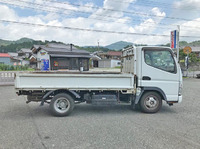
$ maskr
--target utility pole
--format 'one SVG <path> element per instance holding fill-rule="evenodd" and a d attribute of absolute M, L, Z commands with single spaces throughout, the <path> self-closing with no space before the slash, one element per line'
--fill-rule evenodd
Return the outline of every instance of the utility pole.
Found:
<path fill-rule="evenodd" d="M 99 51 L 99 40 L 97 41 L 98 43 L 98 53 Z"/>

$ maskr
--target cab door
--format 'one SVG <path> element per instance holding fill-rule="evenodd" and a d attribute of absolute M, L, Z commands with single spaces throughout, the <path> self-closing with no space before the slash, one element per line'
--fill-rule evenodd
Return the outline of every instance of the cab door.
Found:
<path fill-rule="evenodd" d="M 167 98 L 167 101 L 178 101 L 179 78 L 179 73 L 178 69 L 177 64 L 173 56 L 172 50 L 168 48 L 152 47 L 145 47 L 142 49 L 141 60 L 142 64 L 141 73 L 141 86 L 146 87 L 155 87 L 161 89 L 165 94 Z"/>

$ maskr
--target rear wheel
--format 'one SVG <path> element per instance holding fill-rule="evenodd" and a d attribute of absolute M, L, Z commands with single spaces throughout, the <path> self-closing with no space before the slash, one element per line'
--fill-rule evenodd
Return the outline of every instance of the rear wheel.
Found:
<path fill-rule="evenodd" d="M 69 95 L 65 93 L 60 93 L 53 97 L 50 103 L 50 110 L 53 115 L 58 116 L 66 116 L 70 114 L 74 108 L 74 99 Z"/>
<path fill-rule="evenodd" d="M 144 94 L 140 100 L 140 107 L 142 112 L 149 113 L 155 113 L 159 111 L 162 106 L 162 101 L 161 97 L 158 93 L 154 92 L 148 92 Z"/>

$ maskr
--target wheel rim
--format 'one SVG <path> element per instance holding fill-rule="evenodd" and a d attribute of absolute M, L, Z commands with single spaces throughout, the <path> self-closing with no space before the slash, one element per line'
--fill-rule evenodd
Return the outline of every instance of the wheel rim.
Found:
<path fill-rule="evenodd" d="M 70 107 L 70 103 L 68 99 L 64 97 L 61 97 L 57 99 L 54 103 L 54 108 L 57 112 L 62 113 L 64 113 L 68 111 Z"/>
<path fill-rule="evenodd" d="M 157 108 L 159 104 L 159 101 L 157 97 L 152 95 L 148 96 L 147 96 L 144 101 L 146 103 L 144 104 L 147 109 L 153 110 Z"/>

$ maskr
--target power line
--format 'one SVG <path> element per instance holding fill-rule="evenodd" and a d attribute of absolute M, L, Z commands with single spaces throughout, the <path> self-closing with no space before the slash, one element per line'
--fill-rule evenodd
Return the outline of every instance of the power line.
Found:
<path fill-rule="evenodd" d="M 60 12 L 53 10 L 55 11 L 51 11 L 49 10 L 43 9 L 44 5 L 36 4 L 36 5 L 41 7 L 42 8 L 37 8 L 33 7 L 35 8 L 28 6 L 24 6 L 17 4 L 9 3 L 5 2 L 1 2 L 0 0 L 0 4 L 1 3 L 5 4 L 19 7 L 23 7 L 35 10 L 39 10 L 47 12 L 49 12 L 59 14 L 66 15 L 68 14 L 59 11 Z M 93 18 L 87 18 L 83 17 L 86 19 L 94 20 L 98 20 L 108 22 L 114 22 L 112 21 L 106 20 L 105 19 Z M 123 22 L 113 21 L 115 22 L 115 23 L 124 24 L 135 24 L 130 22 L 123 23 Z M 112 18 L 112 16 L 106 16 L 102 15 L 102 16 Z M 76 10 L 67 9 L 65 10 L 74 11 Z M 136 20 L 135 18 L 134 21 L 141 21 L 138 19 Z M 56 7 L 49 6 L 47 7 L 54 8 Z M 124 18 L 118 17 L 118 19 L 122 19 Z M 73 15 L 74 16 L 76 15 L 70 14 L 71 17 Z M 60 9 L 64 9 L 66 8 L 62 8 Z M 58 10 L 58 8 L 56 9 Z M 81 11 L 80 13 L 82 13 Z M 130 18 L 129 20 L 131 20 Z"/>
<path fill-rule="evenodd" d="M 39 24 L 24 22 L 15 21 L 5 20 L 0 20 L 0 22 L 9 23 L 24 25 L 33 26 L 47 27 L 51 28 L 60 29 L 64 29 L 71 30 L 80 31 L 95 32 L 102 33 L 117 34 L 132 35 L 147 36 L 156 36 L 165 37 L 169 37 L 169 35 L 159 34 L 153 34 L 139 33 L 123 32 L 112 31 L 104 30 L 91 29 L 85 28 L 67 27 L 69 26 L 59 26 L 51 25 Z M 181 36 L 179 37 L 190 38 L 200 38 L 200 36 Z"/>
<path fill-rule="evenodd" d="M 58 7 L 53 7 L 48 5 L 48 7 L 54 8 L 55 9 L 59 9 L 60 11 L 60 9 L 72 11 L 78 12 L 76 10 L 74 10 Z M 95 18 L 88 18 L 86 19 L 99 20 L 108 22 L 112 22 L 111 21 L 103 19 Z M 69 4 L 68 3 L 55 1 L 49 0 L 42 0 L 44 1 L 53 2 L 65 4 Z M 29 4 L 36 5 L 42 7 L 43 7 L 45 6 L 40 4 L 34 3 L 29 2 Z M 135 23 L 127 22 L 126 23 L 115 21 L 116 23 L 125 24 L 133 24 Z M 169 26 L 169 24 L 161 23 L 154 23 L 157 25 L 164 25 Z M 186 26 L 183 25 L 183 27 L 195 28 L 199 28 L 200 30 L 200 27 L 196 27 Z M 102 16 L 112 18 L 114 17 L 112 16 L 99 15 Z M 84 13 L 89 14 L 91 13 L 80 11 L 78 11 L 80 13 Z M 26 3 L 28 2 L 21 0 L 17 0 L 25 3 Z M 143 26 L 148 26 L 153 27 L 155 26 L 147 25 L 146 24 Z M 61 12 L 57 12 L 55 13 L 66 14 L 62 12 Z M 113 18 L 122 19 L 121 17 L 120 17 L 115 17 Z M 136 19 L 133 20 L 136 21 L 140 21 L 142 20 Z M 8 3 L 6 4 L 15 5 L 16 7 L 16 4 L 12 4 Z M 44 11 L 52 12 L 53 11 L 45 10 Z M 167 29 L 165 26 L 165 28 L 163 27 L 158 27 L 161 28 Z M 78 4 L 75 6 L 80 6 L 82 5 L 78 5 Z M 125 19 L 130 20 L 132 19 L 128 19 L 127 18 Z M 97 8 L 101 8 L 99 7 L 94 7 Z M 176 25 L 171 25 L 174 26 L 178 26 Z M 97 14 L 94 15 L 98 16 Z M 23 6 L 26 7 L 28 6 Z M 2 3 L 4 3 L 3 1 Z M 22 5 L 21 7 L 23 7 Z M 29 6 L 28 8 L 30 8 Z M 32 7 L 31 9 L 33 9 Z M 168 29 L 170 29 L 169 27 Z"/>
<path fill-rule="evenodd" d="M 47 10 L 42 8 L 42 9 L 40 8 L 35 8 L 28 6 L 24 6 L 17 4 L 13 4 L 2 2 L 0 2 L 0 3 L 16 6 L 23 7 L 35 10 L 39 10 L 47 12 L 55 13 L 58 14 L 67 15 L 67 14 L 62 12 L 54 11 Z M 112 22 L 113 24 L 113 21 L 105 20 L 106 19 L 92 18 L 87 18 L 83 17 L 86 19 L 94 20 L 98 20 L 108 22 Z M 125 24 L 132 24 L 139 25 L 139 24 L 131 22 L 122 22 L 114 21 L 114 23 Z M 159 25 L 159 23 L 150 23 L 146 24 L 143 24 L 143 26 L 155 27 L 156 26 L 149 25 L 147 24 L 151 24 L 155 25 L 153 24 Z M 159 28 L 167 29 L 171 29 L 172 28 L 160 27 Z M 134 19 L 134 21 L 141 21 L 137 19 L 138 20 Z M 71 17 L 73 15 L 74 16 L 76 15 L 70 14 Z M 42 5 L 40 6 L 42 7 Z"/>
<path fill-rule="evenodd" d="M 129 14 L 144 15 L 149 16 L 162 18 L 164 16 L 159 16 L 157 15 L 144 13 L 138 12 L 128 11 L 113 9 L 107 8 L 103 8 L 95 6 L 87 6 L 76 4 L 63 2 L 52 0 L 41 0 L 44 1 L 55 2 L 63 4 L 68 4 L 77 6 L 93 8 L 98 9 L 107 10 L 117 12 L 121 12 Z M 193 20 L 183 18 L 173 17 L 165 16 L 165 18 L 171 19 L 188 21 L 192 21 Z"/>
<path fill-rule="evenodd" d="M 43 1 L 56 3 L 63 4 L 71 5 L 76 6 L 82 7 L 93 8 L 97 9 L 110 10 L 111 9 L 103 8 L 94 6 L 87 6 L 78 4 L 70 3 L 62 2 L 54 0 L 41 0 Z M 195 28 L 196 28 L 200 29 L 200 27 L 190 26 L 182 25 L 182 27 Z M 156 23 L 156 24 L 169 26 L 169 24 L 163 23 Z M 196 20 L 192 20 L 186 19 L 189 21 L 191 21 L 200 22 L 200 21 Z M 123 3 L 124 1 L 113 0 L 113 1 L 117 1 L 118 2 Z M 135 21 L 140 21 L 142 20 L 136 19 L 133 20 Z M 116 11 L 120 11 L 118 10 L 112 9 L 111 10 Z M 132 20 L 133 19 L 126 19 L 128 20 Z M 178 26 L 176 25 L 170 25 L 173 26 Z M 127 1 L 127 3 L 131 3 L 129 2 Z M 107 17 L 111 17 L 113 16 L 109 16 Z M 103 16 L 106 17 L 108 16 Z M 169 27 L 168 29 L 170 29 Z"/>
<path fill-rule="evenodd" d="M 91 29 L 83 28 L 79 28 L 64 26 L 47 25 L 45 24 L 39 24 L 24 22 L 15 21 L 5 20 L 0 20 L 0 22 L 12 23 L 17 24 L 29 25 L 34 26 L 48 27 L 52 28 L 61 29 L 76 30 L 77 32 L 77 30 L 82 31 L 97 32 L 104 33 L 122 34 L 131 35 L 139 35 L 154 36 L 158 36 L 169 37 L 169 35 L 165 35 L 151 34 L 139 33 L 123 32 L 109 31 L 103 30 Z"/>
<path fill-rule="evenodd" d="M 169 8 L 170 5 L 172 5 L 171 9 L 176 9 L 180 7 L 175 7 L 173 6 L 172 3 L 165 3 L 158 1 L 154 1 L 150 0 L 142 2 L 142 0 L 135 2 L 125 1 L 115 0 L 111 0 L 118 3 L 127 3 L 131 5 L 142 5 L 155 7 L 168 8 Z M 191 10 L 191 8 L 195 9 L 194 8 L 190 6 L 191 7 L 186 6 L 188 7 L 181 8 L 181 10 Z M 152 4 L 154 5 L 156 6 L 152 6 Z M 198 11 L 200 10 L 195 10 Z M 198 8 L 200 8 L 199 6 Z M 192 11 L 194 11 L 193 9 Z"/>
<path fill-rule="evenodd" d="M 17 4 L 13 4 L 4 2 L 0 2 L 1 3 L 5 4 L 19 7 L 23 7 L 35 10 L 39 10 L 43 11 L 57 14 L 68 15 L 67 13 L 62 12 L 58 11 L 60 12 L 53 10 L 55 11 L 48 10 L 41 8 L 37 8 L 33 7 L 35 8 L 28 6 L 24 6 Z M 111 22 L 112 21 L 102 19 L 94 18 L 87 18 L 83 17 L 83 18 L 93 20 L 98 20 L 107 22 Z M 120 22 L 116 22 L 115 20 L 115 23 L 125 24 L 127 23 Z M 70 14 L 70 16 L 75 16 L 77 15 Z M 41 7 L 44 7 L 42 4 Z"/>
<path fill-rule="evenodd" d="M 7 4 L 9 5 L 19 6 L 20 7 L 24 7 L 36 10 L 36 9 L 39 10 L 40 10 L 53 13 L 61 14 L 68 15 L 65 13 L 56 11 L 52 11 L 39 8 L 34 8 L 27 6 L 22 6 L 17 4 L 17 5 L 16 4 L 12 4 L 3 2 L 0 2 L 1 3 Z M 114 22 L 112 21 L 107 20 L 96 18 L 87 18 L 85 19 L 98 20 L 109 22 Z M 128 22 L 121 22 L 115 21 L 115 23 L 124 24 L 130 24 L 141 25 L 139 24 Z M 168 24 L 162 23 L 158 23 L 154 22 L 156 23 L 151 23 L 149 24 L 158 25 L 162 25 L 169 26 Z M 181 25 L 184 27 L 192 28 L 196 28 L 200 29 L 200 27 L 189 26 Z M 31 3 L 31 4 L 39 6 L 43 8 L 45 6 L 40 4 Z M 147 24 L 142 24 L 142 26 L 145 26 L 154 27 L 156 26 L 148 25 L 149 23 Z M 170 29 L 172 28 L 166 27 L 158 27 L 156 28 L 165 29 Z M 53 7 L 51 8 L 55 8 L 57 9 L 61 7 Z M 134 19 L 134 21 L 139 21 L 138 19 Z M 176 25 L 170 25 L 173 26 L 178 26 Z M 22 0 L 17 0 L 20 1 Z M 26 1 L 21 1 L 24 2 Z M 52 6 L 47 6 L 50 7 Z M 65 8 L 60 8 L 63 9 Z M 73 16 L 75 16 L 74 14 Z"/>
<path fill-rule="evenodd" d="M 54 6 L 47 5 L 48 7 L 60 10 L 64 10 L 71 11 L 78 13 L 84 13 L 82 14 L 92 15 L 90 14 L 92 13 L 83 11 L 70 9 L 69 8 L 65 8 Z M 21 0 L 15 0 L 21 2 L 28 4 L 35 5 L 39 6 L 44 7 L 44 5 L 37 3 L 33 2 L 29 2 Z M 109 18 L 121 19 L 121 17 L 110 16 L 108 15 L 94 14 L 96 16 L 108 17 Z"/>

